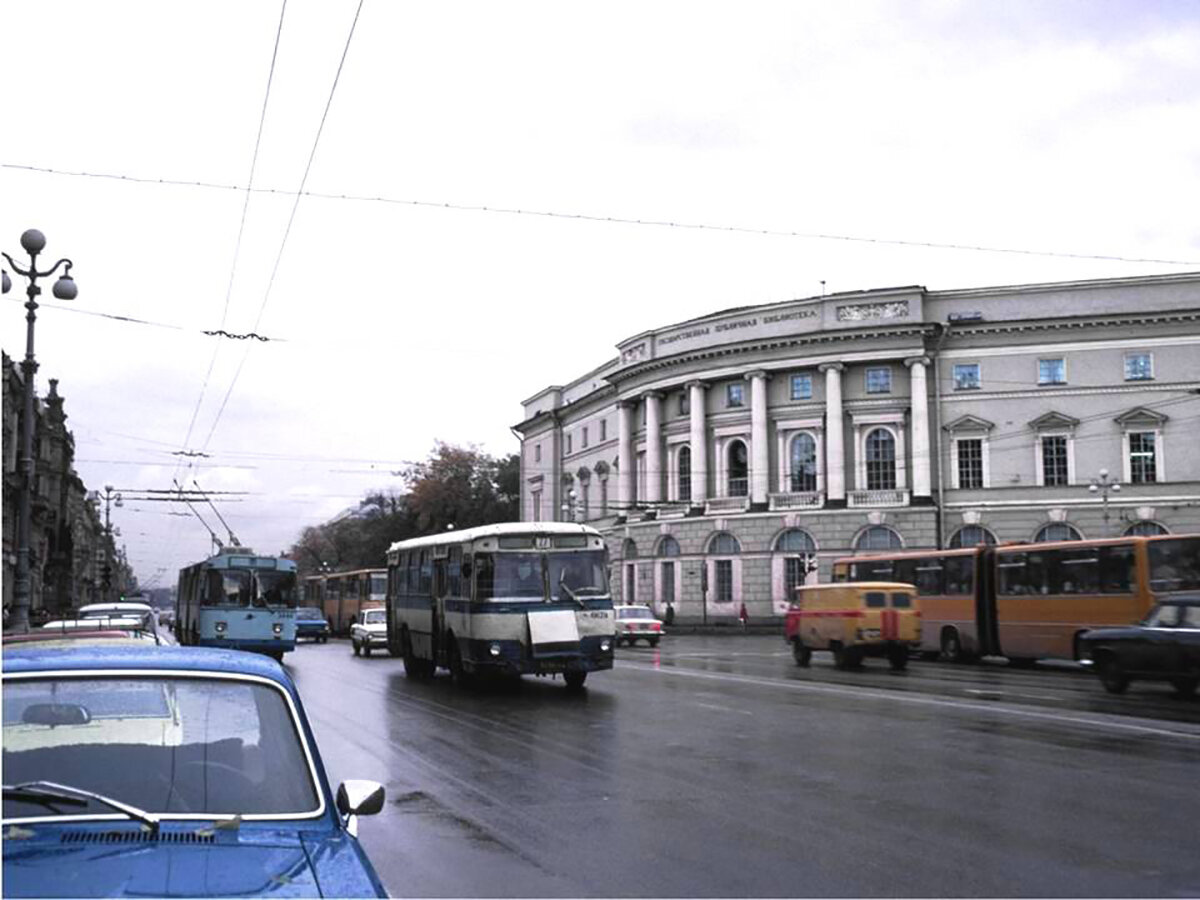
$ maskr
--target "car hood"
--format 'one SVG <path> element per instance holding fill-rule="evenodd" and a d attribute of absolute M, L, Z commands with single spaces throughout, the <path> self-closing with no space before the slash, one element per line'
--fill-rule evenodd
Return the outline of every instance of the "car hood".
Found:
<path fill-rule="evenodd" d="M 387 629 L 386 621 L 381 623 L 375 623 L 361 624 L 360 627 L 372 633 L 386 633 Z"/>
<path fill-rule="evenodd" d="M 1116 626 L 1088 630 L 1080 637 L 1083 642 L 1091 642 L 1121 638 L 1125 638 L 1137 636 L 1145 632 L 1146 628 L 1136 625 Z"/>
<path fill-rule="evenodd" d="M 120 896 L 167 897 L 265 896 L 278 897 L 360 896 L 376 894 L 365 877 L 346 880 L 347 863 L 356 870 L 349 841 L 344 836 L 302 841 L 297 832 L 272 832 L 266 835 L 224 834 L 218 831 L 210 844 L 183 843 L 194 839 L 195 831 L 164 830 L 164 839 L 148 840 L 139 831 L 33 825 L 8 827 L 4 831 L 3 875 L 5 896 L 77 897 Z M 128 835 L 130 840 L 111 839 L 113 834 Z"/>

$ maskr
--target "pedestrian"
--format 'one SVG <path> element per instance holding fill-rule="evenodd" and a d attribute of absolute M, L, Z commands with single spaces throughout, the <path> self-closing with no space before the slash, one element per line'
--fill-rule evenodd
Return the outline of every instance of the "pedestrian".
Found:
<path fill-rule="evenodd" d="M 743 600 L 740 607 L 739 618 L 743 631 L 748 627 L 748 614 L 746 605 Z"/>
<path fill-rule="evenodd" d="M 667 607 L 664 616 L 664 624 L 669 627 L 673 624 L 675 616 L 675 610 L 672 601 L 668 601 Z"/>

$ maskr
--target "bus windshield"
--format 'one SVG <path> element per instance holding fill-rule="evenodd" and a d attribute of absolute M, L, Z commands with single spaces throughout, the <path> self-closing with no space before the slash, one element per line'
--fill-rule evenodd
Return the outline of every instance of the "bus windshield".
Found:
<path fill-rule="evenodd" d="M 296 608 L 298 601 L 296 586 L 297 584 L 296 575 L 294 571 L 264 570 L 257 573 L 258 588 L 261 602 L 270 607 L 277 607 Z"/>
<path fill-rule="evenodd" d="M 475 600 L 502 599 L 526 599 L 545 600 L 548 594 L 555 601 L 566 601 L 608 594 L 605 554 L 603 550 L 481 553 L 475 555 Z"/>
<path fill-rule="evenodd" d="M 1152 591 L 1163 592 L 1200 589 L 1200 538 L 1194 537 L 1157 539 L 1147 542 L 1150 566 L 1150 587 Z"/>

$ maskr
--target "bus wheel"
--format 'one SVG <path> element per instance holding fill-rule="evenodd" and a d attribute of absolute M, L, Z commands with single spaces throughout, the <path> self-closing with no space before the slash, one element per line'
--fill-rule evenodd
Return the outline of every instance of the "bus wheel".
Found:
<path fill-rule="evenodd" d="M 803 642 L 798 639 L 793 641 L 792 651 L 796 665 L 800 667 L 808 667 L 811 661 L 812 651 L 803 644 Z"/>
<path fill-rule="evenodd" d="M 448 647 L 448 665 L 453 680 L 457 685 L 464 686 L 468 683 L 469 677 L 462 660 L 460 647 L 457 640 L 452 633 L 448 633 L 446 638 Z"/>
<path fill-rule="evenodd" d="M 830 648 L 833 654 L 835 665 L 837 668 L 845 670 L 855 668 L 859 661 L 858 656 L 852 649 L 844 646 L 839 642 L 831 642 Z"/>
<path fill-rule="evenodd" d="M 1105 690 L 1113 694 L 1121 694 L 1128 688 L 1129 678 L 1125 674 L 1119 662 L 1112 653 L 1106 653 L 1097 662 L 1098 672 L 1101 682 Z"/>
<path fill-rule="evenodd" d="M 587 671 L 569 671 L 564 673 L 564 680 L 568 689 L 574 690 L 578 690 L 583 687 L 587 677 Z"/>
<path fill-rule="evenodd" d="M 909 658 L 909 653 L 907 647 L 901 646 L 894 646 L 888 649 L 888 660 L 892 670 L 897 671 L 902 671 L 906 669 Z"/>
<path fill-rule="evenodd" d="M 1200 683 L 1200 678 L 1194 677 L 1179 677 L 1171 680 L 1172 687 L 1180 697 L 1190 697 L 1195 694 Z"/>
<path fill-rule="evenodd" d="M 948 628 L 941 633 L 941 654 L 946 661 L 953 663 L 959 663 L 964 661 L 964 655 L 959 635 L 956 629 Z"/>

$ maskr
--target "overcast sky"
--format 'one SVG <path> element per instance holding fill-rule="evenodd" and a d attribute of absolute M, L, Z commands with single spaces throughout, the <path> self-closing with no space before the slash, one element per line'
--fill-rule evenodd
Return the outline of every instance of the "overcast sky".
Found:
<path fill-rule="evenodd" d="M 428 454 L 436 439 L 514 453 L 522 399 L 612 359 L 618 341 L 647 329 L 732 307 L 842 291 L 917 284 L 938 289 L 1200 270 L 1200 6 L 1189 0 L 756 3 L 422 3 L 295 0 L 280 2 L 66 2 L 5 3 L 0 79 L 7 91 L 0 174 L 0 247 L 24 262 L 18 236 L 32 226 L 47 234 L 46 263 L 69 255 L 80 294 L 67 310 L 47 292 L 36 323 L 39 393 L 56 377 L 76 440 L 77 468 L 89 488 L 166 489 L 173 480 L 250 495 L 218 506 L 243 543 L 272 554 L 375 488 L 400 488 L 399 468 Z M 142 584 L 174 584 L 177 569 L 209 554 L 208 531 L 174 504 L 129 502 L 113 515 Z M 5 352 L 23 357 L 23 281 L 0 304 Z M 268 336 L 269 342 L 205 337 L 215 329 Z M 1030 254 L 912 246 L 902 242 L 1027 250 Z M 637 219 L 716 227 L 705 229 L 636 224 Z"/>

